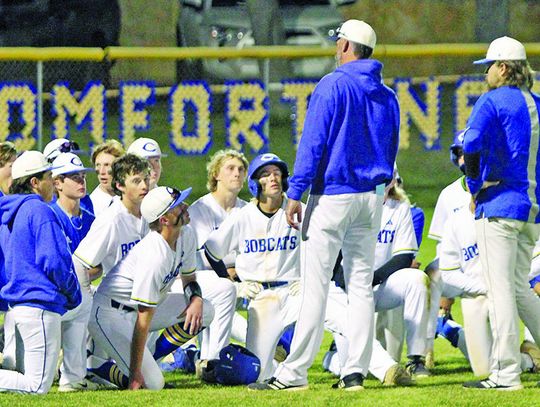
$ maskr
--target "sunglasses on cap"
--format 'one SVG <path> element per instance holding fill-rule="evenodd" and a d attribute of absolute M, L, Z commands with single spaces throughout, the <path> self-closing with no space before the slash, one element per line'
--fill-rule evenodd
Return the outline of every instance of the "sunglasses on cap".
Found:
<path fill-rule="evenodd" d="M 76 151 L 78 151 L 81 149 L 80 148 L 77 142 L 69 141 L 65 141 L 67 142 L 62 143 L 57 149 L 59 152 L 64 153 Z"/>

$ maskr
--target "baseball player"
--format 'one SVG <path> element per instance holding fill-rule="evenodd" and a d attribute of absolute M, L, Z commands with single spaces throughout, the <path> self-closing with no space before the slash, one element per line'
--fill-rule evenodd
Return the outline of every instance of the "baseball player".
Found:
<path fill-rule="evenodd" d="M 195 264 L 196 240 L 192 230 L 187 225 L 189 221 L 187 206 L 183 201 L 190 195 L 191 188 L 181 191 L 166 187 L 156 187 L 145 196 L 141 205 L 141 214 L 150 225 L 152 231 L 139 242 L 104 278 L 95 295 L 89 326 L 89 330 L 94 339 L 116 363 L 124 376 L 129 376 L 129 383 L 124 379 L 122 385 L 134 390 L 141 388 L 158 390 L 164 387 L 164 379 L 151 350 L 146 346 L 148 333 L 181 323 L 179 333 L 186 340 L 194 336 L 211 321 L 213 314 L 212 306 L 207 302 L 203 303 L 201 292 L 195 277 Z M 170 293 L 169 289 L 177 278 L 181 278 L 185 293 Z"/>
<path fill-rule="evenodd" d="M 197 279 L 202 289 L 203 297 L 211 302 L 214 308 L 215 316 L 209 327 L 202 332 L 200 357 L 202 360 L 217 359 L 221 350 L 229 343 L 234 319 L 237 325 L 236 336 L 241 342 L 245 342 L 245 331 L 247 327 L 244 318 L 240 317 L 235 318 L 236 294 L 236 289 L 233 283 L 227 278 L 220 278 L 214 271 L 205 256 L 203 246 L 211 232 L 219 228 L 226 218 L 242 208 L 248 203 L 237 197 L 244 184 L 248 166 L 248 162 L 242 153 L 230 149 L 217 151 L 207 164 L 207 171 L 208 177 L 207 188 L 210 192 L 197 200 L 189 208 L 191 224 L 197 239 L 197 246 L 201 251 L 198 256 L 197 273 Z M 225 266 L 230 270 L 234 270 L 236 255 L 232 251 L 222 259 Z"/>
<path fill-rule="evenodd" d="M 72 153 L 60 153 L 53 162 L 53 181 L 58 198 L 51 206 L 56 215 L 68 242 L 70 252 L 73 253 L 81 241 L 87 234 L 94 219 L 94 215 L 80 206 L 80 199 L 86 195 L 86 173 L 93 170 L 89 168 L 85 168 L 79 157 Z M 63 357 L 60 371 L 59 392 L 94 390 L 101 388 L 98 384 L 85 379 L 86 375 L 86 351 L 87 325 L 92 304 L 89 278 L 87 273 L 82 273 L 78 278 L 82 294 L 82 303 L 75 309 L 69 311 L 63 315 L 61 324 Z"/>
<path fill-rule="evenodd" d="M 111 170 L 113 161 L 125 153 L 122 144 L 116 140 L 108 140 L 103 143 L 95 147 L 92 154 L 91 159 L 98 177 L 99 184 L 92 192 L 90 195 L 94 209 L 95 216 L 99 215 L 111 204 L 115 194 L 112 184 L 112 179 Z"/>
<path fill-rule="evenodd" d="M 52 163 L 61 153 L 65 153 L 70 152 L 75 154 L 79 154 L 83 152 L 79 147 L 78 143 L 63 138 L 58 139 L 54 139 L 47 144 L 44 149 L 43 153 L 48 161 Z M 93 203 L 89 195 L 85 195 L 80 201 L 80 205 L 88 211 L 94 213 Z M 55 194 L 53 197 L 53 202 L 57 199 Z"/>
<path fill-rule="evenodd" d="M 12 176 L 11 171 L 13 163 L 17 156 L 17 152 L 14 144 L 8 141 L 0 142 L 0 197 L 4 195 L 9 193 L 9 188 L 12 182 Z"/>
<path fill-rule="evenodd" d="M 474 223 L 474 216 L 466 206 L 451 214 L 446 224 L 441 241 L 440 262 L 440 270 L 441 282 L 432 289 L 432 295 L 440 298 L 441 292 L 449 298 L 462 297 L 461 305 L 462 309 L 466 347 L 471 352 L 466 352 L 475 376 L 485 376 L 489 374 L 492 348 L 492 339 L 486 294 L 487 290 L 482 271 L 482 265 L 480 261 L 476 233 Z M 540 351 L 529 345 L 521 353 L 520 365 L 522 371 L 538 371 L 540 367 Z M 524 314 L 528 310 L 523 310 Z"/>
<path fill-rule="evenodd" d="M 53 382 L 60 348 L 61 316 L 69 310 L 77 307 L 81 301 L 81 293 L 65 237 L 54 213 L 46 203 L 51 200 L 54 188 L 50 171 L 52 167 L 40 151 L 26 151 L 13 162 L 12 173 L 13 182 L 10 188 L 10 194 L 0 198 L 1 221 L 0 226 L 0 246 L 4 260 L 5 283 L 0 291 L 0 295 L 10 306 L 5 318 L 10 320 L 20 341 L 16 346 L 18 371 L 0 370 L 0 391 L 43 394 L 48 392 Z"/>
<path fill-rule="evenodd" d="M 523 319 L 537 343 L 540 343 L 540 300 L 530 289 L 527 279 L 531 267 L 532 253 L 540 232 L 540 190 L 536 186 L 540 178 L 540 169 L 537 165 L 538 149 L 540 134 L 540 96 L 532 91 L 534 74 L 527 60 L 525 48 L 521 42 L 509 37 L 500 37 L 491 42 L 485 58 L 474 63 L 485 65 L 485 80 L 490 90 L 481 96 L 475 104 L 468 120 L 463 142 L 467 186 L 474 200 L 478 249 L 488 293 L 487 297 L 493 340 L 491 372 L 489 377 L 483 380 L 464 383 L 464 387 L 477 389 L 518 390 L 523 388 L 521 382 L 519 316 Z"/>
<path fill-rule="evenodd" d="M 371 283 L 373 275 L 373 255 L 382 207 L 384 186 L 390 182 L 398 146 L 399 124 L 399 105 L 395 93 L 384 85 L 381 79 L 382 64 L 370 58 L 376 43 L 376 35 L 370 24 L 354 19 L 346 21 L 337 31 L 336 58 L 338 65 L 335 71 L 321 79 L 311 96 L 295 163 L 294 173 L 288 191 L 287 222 L 295 229 L 303 217 L 301 196 L 310 187 L 310 195 L 305 217 L 301 248 L 302 254 L 302 304 L 289 354 L 269 382 L 249 385 L 255 390 L 299 390 L 307 388 L 307 372 L 319 351 L 324 331 L 324 314 L 331 273 L 339 252 L 343 250 L 345 280 L 347 285 L 348 307 L 347 339 L 350 343 L 348 360 L 336 387 L 345 391 L 362 390 L 364 377 L 367 373 L 372 349 L 374 303 Z"/>
<path fill-rule="evenodd" d="M 235 266 L 237 275 L 241 281 L 238 285 L 238 296 L 249 299 L 246 347 L 260 359 L 261 367 L 259 382 L 271 378 L 274 368 L 272 363 L 276 346 L 284 330 L 296 320 L 299 303 L 298 298 L 300 272 L 299 267 L 299 250 L 300 232 L 288 226 L 284 210 L 287 200 L 282 192 L 287 189 L 289 172 L 286 163 L 273 153 L 258 155 L 249 165 L 248 178 L 248 187 L 255 199 L 247 205 L 227 217 L 218 229 L 210 234 L 204 246 L 207 255 L 214 265 L 232 251 L 237 253 Z"/>
<path fill-rule="evenodd" d="M 149 188 L 152 189 L 156 187 L 161 176 L 162 167 L 160 158 L 168 156 L 162 153 L 159 145 L 155 140 L 148 138 L 138 138 L 128 147 L 127 153 L 136 155 L 142 158 L 147 159 L 151 167 Z"/>

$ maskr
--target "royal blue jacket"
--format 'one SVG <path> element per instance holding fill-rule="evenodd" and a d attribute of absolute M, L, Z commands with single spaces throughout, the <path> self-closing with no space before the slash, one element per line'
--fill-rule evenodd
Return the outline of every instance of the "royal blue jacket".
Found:
<path fill-rule="evenodd" d="M 390 182 L 397 153 L 399 138 L 399 107 L 397 97 L 391 89 L 383 84 L 381 74 L 382 64 L 376 60 L 366 59 L 346 63 L 321 79 L 311 96 L 294 167 L 294 171 L 287 194 L 289 198 L 299 200 L 304 192 L 311 186 L 311 195 L 331 195 L 372 191 L 377 185 Z"/>
<path fill-rule="evenodd" d="M 50 205 L 56 216 L 66 236 L 71 254 L 74 253 L 76 249 L 82 240 L 87 234 L 95 218 L 95 216 L 83 207 L 80 205 L 80 211 L 81 215 L 72 217 L 70 216 L 59 206 L 58 201 L 56 201 Z"/>
<path fill-rule="evenodd" d="M 4 286 L 7 280 L 6 279 L 4 265 L 4 258 L 2 245 L 0 243 L 0 288 Z M 8 309 L 8 305 L 6 301 L 0 296 L 0 311 L 7 311 Z M 4 196 L 4 194 L 0 189 L 0 198 Z"/>
<path fill-rule="evenodd" d="M 28 306 L 43 309 L 63 315 L 67 311 L 79 305 L 81 301 L 81 292 L 73 266 L 66 238 L 53 211 L 37 194 L 9 195 L 0 198 L 0 244 L 3 249 L 6 283 L 0 290 L 0 295 L 11 306 Z"/>
<path fill-rule="evenodd" d="M 539 122 L 540 98 L 537 94 L 512 86 L 503 86 L 483 94 L 477 101 L 469 118 L 464 136 L 464 153 L 477 158 L 479 169 L 478 174 L 472 178 L 468 167 L 466 181 L 472 195 L 476 195 L 476 217 L 499 217 L 531 222 L 540 223 L 539 206 L 540 190 L 537 184 L 540 179 L 540 170 L 538 166 L 539 144 Z M 483 181 L 498 181 L 499 185 L 481 189 Z"/>

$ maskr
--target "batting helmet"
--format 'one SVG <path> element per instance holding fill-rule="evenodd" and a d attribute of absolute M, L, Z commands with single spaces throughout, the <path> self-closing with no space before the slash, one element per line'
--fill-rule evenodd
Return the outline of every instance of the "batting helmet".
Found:
<path fill-rule="evenodd" d="M 239 385 L 252 383 L 257 380 L 260 373 L 260 361 L 258 357 L 242 346 L 235 344 L 230 344 L 220 351 L 219 357 L 214 366 L 214 373 L 216 382 L 225 385 Z"/>
<path fill-rule="evenodd" d="M 287 164 L 276 155 L 272 153 L 265 153 L 254 158 L 251 162 L 248 169 L 248 189 L 253 196 L 257 198 L 260 192 L 260 185 L 258 181 L 259 169 L 267 165 L 276 165 L 282 172 L 282 187 L 283 191 L 287 191 L 288 187 L 288 179 L 289 173 Z"/>
<path fill-rule="evenodd" d="M 463 142 L 465 130 L 461 130 L 461 131 L 455 133 L 453 143 L 450 147 L 450 158 L 454 165 L 455 165 L 459 167 L 458 159 L 463 155 Z"/>

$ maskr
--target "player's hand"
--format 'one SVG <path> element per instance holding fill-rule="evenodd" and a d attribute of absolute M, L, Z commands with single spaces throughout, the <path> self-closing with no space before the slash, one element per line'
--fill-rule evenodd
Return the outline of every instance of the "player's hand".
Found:
<path fill-rule="evenodd" d="M 257 282 L 246 281 L 244 282 L 234 283 L 237 291 L 237 297 L 250 299 L 254 299 L 262 290 L 263 288 L 261 284 Z"/>
<path fill-rule="evenodd" d="M 185 331 L 189 328 L 188 334 L 195 335 L 201 330 L 202 326 L 203 304 L 203 299 L 197 296 L 193 296 L 190 303 L 182 315 L 185 316 L 185 320 L 183 328 Z"/>
<path fill-rule="evenodd" d="M 294 229 L 299 230 L 299 225 L 302 221 L 302 209 L 301 202 L 293 199 L 289 199 L 287 204 L 286 211 L 286 215 L 288 224 Z"/>
<path fill-rule="evenodd" d="M 137 390 L 145 387 L 144 377 L 143 377 L 141 369 L 137 371 L 133 372 L 132 371 L 129 378 L 129 382 L 128 389 L 131 390 Z"/>
<path fill-rule="evenodd" d="M 289 293 L 291 296 L 295 296 L 299 295 L 301 289 L 301 285 L 300 281 L 295 281 L 289 284 Z"/>

